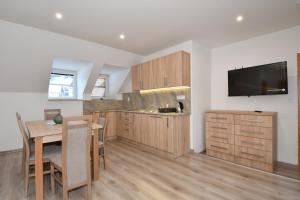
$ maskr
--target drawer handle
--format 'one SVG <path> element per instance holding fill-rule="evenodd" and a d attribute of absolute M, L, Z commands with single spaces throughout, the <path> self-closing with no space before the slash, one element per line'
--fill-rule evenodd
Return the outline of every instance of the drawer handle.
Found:
<path fill-rule="evenodd" d="M 214 147 L 220 149 L 227 150 L 227 148 L 225 147 L 220 147 L 215 145 L 211 145 L 209 146 Z"/>
<path fill-rule="evenodd" d="M 226 120 L 228 118 L 222 117 L 212 117 L 212 119 L 222 120 Z"/>
<path fill-rule="evenodd" d="M 253 145 L 260 146 L 264 146 L 264 145 L 259 143 L 247 141 L 243 141 L 240 143 Z"/>
<path fill-rule="evenodd" d="M 214 129 L 227 130 L 227 128 L 219 127 L 212 126 L 211 128 Z"/>
<path fill-rule="evenodd" d="M 155 118 L 163 118 L 160 116 L 152 116 L 154 115 L 150 116 L 150 117 Z"/>
<path fill-rule="evenodd" d="M 262 123 L 265 121 L 263 120 L 257 120 L 245 119 L 241 119 L 241 121 L 250 122 L 258 123 Z"/>
<path fill-rule="evenodd" d="M 264 133 L 262 132 L 250 132 L 241 130 L 240 132 L 243 133 L 251 135 L 256 134 L 260 135 L 264 135 Z"/>
<path fill-rule="evenodd" d="M 260 158 L 264 158 L 264 156 L 254 154 L 246 152 L 241 151 L 243 152 L 240 153 L 247 155 L 254 156 Z"/>
<path fill-rule="evenodd" d="M 225 140 L 229 138 L 216 136 L 211 136 L 211 137 L 220 139 L 224 139 Z"/>

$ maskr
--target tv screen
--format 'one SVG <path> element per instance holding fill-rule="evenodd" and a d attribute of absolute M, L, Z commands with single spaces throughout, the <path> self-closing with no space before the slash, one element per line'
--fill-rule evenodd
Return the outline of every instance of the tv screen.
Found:
<path fill-rule="evenodd" d="M 287 67 L 287 61 L 251 67 L 233 70 L 228 71 L 228 96 L 246 96 L 265 95 L 288 94 L 288 90 Z"/>

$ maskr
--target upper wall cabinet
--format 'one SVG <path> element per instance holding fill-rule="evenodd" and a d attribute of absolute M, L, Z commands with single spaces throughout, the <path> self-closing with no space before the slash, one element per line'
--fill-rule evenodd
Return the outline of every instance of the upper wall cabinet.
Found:
<path fill-rule="evenodd" d="M 183 86 L 190 86 L 190 54 L 184 51 L 180 51 L 169 55 L 152 60 L 148 61 L 144 63 L 132 66 L 132 88 L 134 91 L 141 90 L 170 87 Z"/>

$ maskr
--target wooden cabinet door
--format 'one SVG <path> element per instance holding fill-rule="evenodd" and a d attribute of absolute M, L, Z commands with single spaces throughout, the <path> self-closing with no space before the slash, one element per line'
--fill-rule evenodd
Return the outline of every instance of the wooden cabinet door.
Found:
<path fill-rule="evenodd" d="M 122 127 L 123 127 L 122 121 L 121 112 L 117 112 L 116 115 L 117 123 L 116 121 L 117 127 L 116 125 L 117 129 L 117 136 L 122 137 L 123 137 L 123 131 Z"/>
<path fill-rule="evenodd" d="M 150 130 L 149 128 L 151 124 L 149 115 L 143 114 L 141 116 L 140 135 L 140 143 L 145 145 L 149 145 L 149 138 Z"/>
<path fill-rule="evenodd" d="M 131 141 L 136 141 L 136 137 L 134 129 L 134 123 L 133 125 L 134 121 L 134 113 L 128 113 L 128 139 L 133 140 Z"/>
<path fill-rule="evenodd" d="M 137 91 L 141 89 L 142 84 L 141 71 L 141 64 L 136 65 L 132 66 L 131 70 L 132 76 L 132 89 L 133 91 Z"/>
<path fill-rule="evenodd" d="M 133 130 L 135 138 L 135 141 L 139 143 L 142 143 L 142 132 L 144 128 L 143 125 L 142 114 L 138 114 L 134 113 L 133 116 Z"/>
<path fill-rule="evenodd" d="M 154 88 L 154 84 L 153 77 L 154 77 L 152 61 L 147 61 L 149 62 L 146 62 L 142 64 L 141 65 L 141 74 L 142 84 L 142 88 L 140 89 L 152 89 Z"/>
<path fill-rule="evenodd" d="M 181 51 L 162 57 L 162 64 L 163 66 L 165 79 L 164 82 L 165 87 L 187 86 L 190 86 L 190 54 L 182 51 Z"/>
<path fill-rule="evenodd" d="M 165 83 L 166 87 L 171 87 L 180 86 L 182 82 L 181 80 L 182 76 L 181 71 L 181 56 L 180 52 L 172 54 L 164 57 L 164 61 L 163 62 L 165 67 L 164 68 L 165 72 L 164 73 L 166 77 L 165 78 Z"/>
<path fill-rule="evenodd" d="M 168 145 L 168 118 L 167 116 L 163 116 L 159 118 L 158 119 L 156 125 L 156 148 L 163 151 L 167 151 Z"/>
<path fill-rule="evenodd" d="M 161 88 L 166 87 L 165 82 L 166 79 L 164 78 L 166 77 L 164 67 L 164 60 L 160 58 L 152 60 L 152 70 L 153 74 L 152 75 L 152 79 L 151 79 L 153 83 L 152 82 L 152 87 L 155 88 Z"/>
<path fill-rule="evenodd" d="M 109 139 L 115 137 L 117 135 L 116 131 L 117 133 L 116 121 L 117 119 L 116 112 L 107 112 L 105 115 L 107 122 L 106 132 L 105 135 L 105 139 Z"/>

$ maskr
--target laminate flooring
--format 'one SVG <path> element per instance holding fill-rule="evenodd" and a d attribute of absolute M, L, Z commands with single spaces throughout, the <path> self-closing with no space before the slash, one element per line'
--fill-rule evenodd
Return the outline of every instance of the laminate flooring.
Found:
<path fill-rule="evenodd" d="M 295 180 L 255 170 L 240 166 L 216 159 L 200 154 L 190 153 L 176 159 L 155 155 L 152 153 L 138 149 L 128 144 L 116 140 L 106 144 L 107 170 L 100 170 L 100 180 L 93 183 L 93 199 L 116 200 L 163 200 L 190 199 L 219 200 L 217 199 L 238 200 L 245 199 L 250 200 L 275 199 L 300 200 L 300 182 Z M 29 195 L 28 198 L 24 198 L 23 181 L 20 171 L 21 163 L 21 152 L 14 152 L 0 155 L 0 200 L 9 200 L 35 199 L 34 186 L 34 178 L 30 179 Z M 57 189 L 55 194 L 51 193 L 49 175 L 45 175 L 44 192 L 45 199 L 62 199 L 62 188 L 57 184 Z M 84 199 L 85 195 L 85 188 L 70 192 L 70 199 Z"/>

